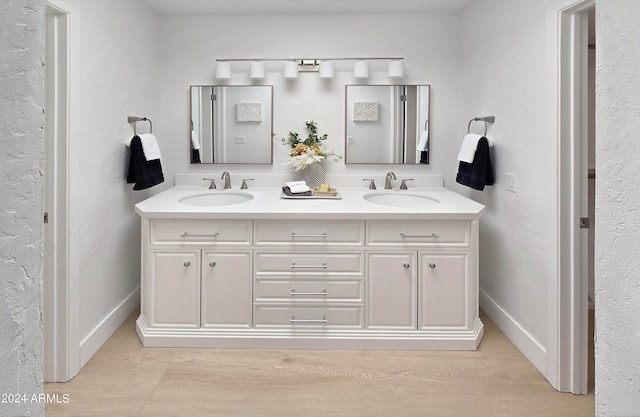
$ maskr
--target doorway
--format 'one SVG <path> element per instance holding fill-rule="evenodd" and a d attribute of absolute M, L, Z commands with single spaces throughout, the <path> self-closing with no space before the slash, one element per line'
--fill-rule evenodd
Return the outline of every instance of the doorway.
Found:
<path fill-rule="evenodd" d="M 77 158 L 76 146 L 72 143 L 73 131 L 71 120 L 75 113 L 70 80 L 73 59 L 71 53 L 72 40 L 71 33 L 72 21 L 71 6 L 60 0 L 46 0 L 45 54 L 45 114 L 44 133 L 45 145 L 44 168 L 44 213 L 43 320 L 44 324 L 43 367 L 44 380 L 48 382 L 62 382 L 70 380 L 79 370 L 78 298 L 76 250 L 72 247 L 77 240 L 76 211 L 73 190 L 78 177 L 75 169 Z"/>
<path fill-rule="evenodd" d="M 586 395 L 588 382 L 589 318 L 588 235 L 583 227 L 583 217 L 588 223 L 588 140 L 589 126 L 595 112 L 591 113 L 588 104 L 589 89 L 588 64 L 589 14 L 595 9 L 595 0 L 560 0 L 549 9 L 548 20 L 550 27 L 549 59 L 553 69 L 549 74 L 550 95 L 549 118 L 551 146 L 555 155 L 556 164 L 553 168 L 555 177 L 554 194 L 551 205 L 555 215 L 552 235 L 549 242 L 550 252 L 550 277 L 548 289 L 548 341 L 546 377 L 557 390 Z"/>

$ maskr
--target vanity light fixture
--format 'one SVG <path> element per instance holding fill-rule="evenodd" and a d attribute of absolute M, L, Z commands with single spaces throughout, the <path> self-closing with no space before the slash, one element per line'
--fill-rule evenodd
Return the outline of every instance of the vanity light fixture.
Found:
<path fill-rule="evenodd" d="M 229 62 L 220 61 L 216 61 L 216 78 L 218 79 L 227 80 L 231 78 L 231 67 Z"/>
<path fill-rule="evenodd" d="M 391 78 L 400 78 L 404 77 L 404 64 L 403 60 L 397 60 L 395 61 L 390 61 L 388 64 L 388 77 Z"/>
<path fill-rule="evenodd" d="M 283 72 L 284 70 L 284 78 L 287 79 L 293 79 L 298 78 L 299 65 L 297 61 L 295 60 L 289 60 L 284 63 Z"/>
<path fill-rule="evenodd" d="M 354 61 L 353 73 L 353 77 L 357 79 L 364 79 L 369 77 L 369 63 L 373 61 L 389 61 L 387 69 L 389 78 L 400 78 L 404 76 L 404 58 L 398 57 L 381 57 L 359 58 L 344 57 L 340 58 L 303 59 L 281 58 L 264 58 L 260 59 L 252 58 L 226 59 L 216 59 L 216 79 L 231 79 L 231 62 L 251 62 L 250 67 L 250 79 L 261 79 L 265 78 L 265 69 L 264 62 L 273 61 L 278 61 L 283 62 L 283 75 L 285 79 L 294 79 L 298 78 L 299 72 L 318 72 L 320 78 L 327 79 L 334 77 L 334 62 L 339 61 Z"/>
<path fill-rule="evenodd" d="M 250 78 L 253 79 L 264 79 L 265 77 L 265 68 L 264 63 L 263 63 L 259 61 L 253 61 L 250 65 Z"/>
<path fill-rule="evenodd" d="M 358 79 L 362 79 L 370 77 L 369 76 L 369 65 L 367 61 L 359 60 L 359 61 L 354 62 L 353 73 L 354 78 Z"/>
<path fill-rule="evenodd" d="M 319 63 L 319 77 L 325 79 L 329 79 L 334 77 L 334 69 L 333 62 L 324 60 Z"/>

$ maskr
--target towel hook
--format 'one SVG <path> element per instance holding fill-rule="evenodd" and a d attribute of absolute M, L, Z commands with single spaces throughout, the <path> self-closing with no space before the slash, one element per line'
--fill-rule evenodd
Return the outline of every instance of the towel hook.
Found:
<path fill-rule="evenodd" d="M 149 129 L 149 133 L 152 133 L 152 124 L 151 120 L 146 117 L 145 117 L 128 116 L 128 122 L 134 124 L 134 135 L 137 135 L 137 131 L 136 126 L 137 128 L 137 122 L 141 121 L 145 121 L 149 122 L 150 127 Z"/>
<path fill-rule="evenodd" d="M 492 123 L 495 122 L 495 116 L 486 116 L 484 117 L 476 117 L 470 120 L 468 124 L 468 133 L 470 133 L 470 131 L 471 123 L 475 121 L 482 121 L 484 124 L 484 128 L 485 128 L 484 132 L 484 136 L 486 136 L 488 127 L 488 123 Z"/>

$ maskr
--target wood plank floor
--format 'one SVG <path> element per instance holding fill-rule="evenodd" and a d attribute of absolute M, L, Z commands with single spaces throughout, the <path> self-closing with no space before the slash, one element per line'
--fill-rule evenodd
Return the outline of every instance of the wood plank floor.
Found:
<path fill-rule="evenodd" d="M 47 417 L 70 416 L 210 417 L 214 416 L 289 417 L 338 416 L 431 417 L 465 416 L 520 417 L 585 417 L 594 415 L 594 394 L 579 396 L 555 391 L 544 378 L 484 314 L 485 337 L 476 352 L 283 350 L 242 350 L 143 348 L 135 333 L 136 312 L 115 333 L 71 382 L 45 384 L 47 394 L 68 394 L 69 401 L 65 404 L 48 403 L 45 408 Z"/>

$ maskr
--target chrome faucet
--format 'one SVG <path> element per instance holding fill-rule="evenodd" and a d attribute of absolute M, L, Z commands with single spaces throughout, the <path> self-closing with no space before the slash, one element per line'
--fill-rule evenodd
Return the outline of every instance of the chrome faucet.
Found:
<path fill-rule="evenodd" d="M 222 173 L 221 179 L 225 180 L 224 181 L 224 189 L 229 189 L 231 188 L 230 179 L 230 175 L 228 171 L 226 171 Z"/>
<path fill-rule="evenodd" d="M 395 173 L 393 172 L 387 172 L 385 179 L 385 184 L 384 189 L 390 190 L 392 187 L 391 180 L 395 180 L 397 179 Z"/>

